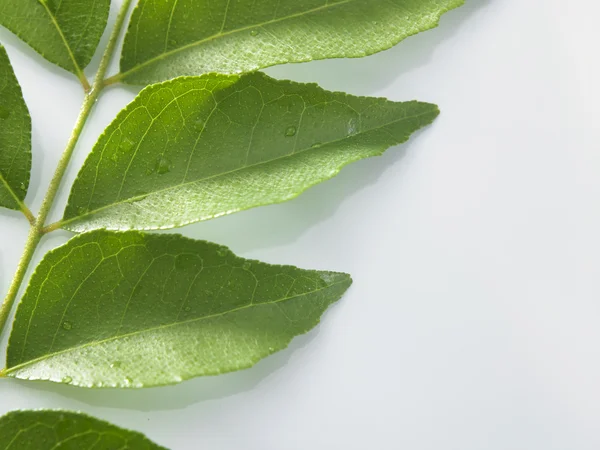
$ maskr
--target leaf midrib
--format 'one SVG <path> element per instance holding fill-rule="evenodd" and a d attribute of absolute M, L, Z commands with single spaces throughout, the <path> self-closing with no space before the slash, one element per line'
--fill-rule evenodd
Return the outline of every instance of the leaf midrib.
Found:
<path fill-rule="evenodd" d="M 0 181 L 2 184 L 13 198 L 15 201 L 18 207 L 21 208 L 23 207 L 23 202 L 17 195 L 13 189 L 8 183 L 2 174 L 1 172 L 0 174 Z"/>
<path fill-rule="evenodd" d="M 307 151 L 321 149 L 327 146 L 341 142 L 347 139 L 351 139 L 369 132 L 376 131 L 392 125 L 401 123 L 405 121 L 418 118 L 431 113 L 436 109 L 398 119 L 353 135 L 324 143 L 317 149 L 310 147 L 305 148 L 288 155 L 284 155 L 270 160 L 244 166 L 236 169 L 183 183 L 171 186 L 161 189 L 136 196 L 130 197 L 124 200 L 117 201 L 90 211 L 85 214 L 72 217 L 60 222 L 60 226 L 63 227 L 87 217 L 92 216 L 102 211 L 110 208 L 144 199 L 149 196 L 190 185 L 207 181 L 241 171 L 253 168 L 265 164 L 269 164 L 287 158 L 291 158 Z"/>
<path fill-rule="evenodd" d="M 272 20 L 251 25 L 235 29 L 224 33 L 220 32 L 208 37 L 160 54 L 117 75 L 117 79 L 122 79 L 146 66 L 153 64 L 161 60 L 194 47 L 199 46 L 211 41 L 237 33 L 251 30 L 256 28 L 297 18 L 317 12 L 323 11 L 327 9 L 341 6 L 358 0 L 346 0 L 341 2 L 333 4 L 327 4 L 313 9 Z M 166 33 L 170 33 L 169 28 Z"/>
<path fill-rule="evenodd" d="M 153 327 L 103 339 L 98 341 L 94 341 L 78 346 L 47 354 L 39 357 L 16 365 L 12 367 L 8 367 L 4 370 L 0 370 L 0 377 L 5 376 L 37 363 L 60 355 L 103 344 L 113 341 L 130 337 L 149 332 L 161 330 L 176 326 L 189 324 L 227 315 L 253 307 L 257 307 L 276 304 L 309 295 L 314 294 L 349 281 L 345 279 L 326 286 L 322 288 L 289 297 L 282 298 L 272 302 L 254 303 L 250 303 L 244 306 L 219 313 L 196 318 L 184 321 Z"/>
<path fill-rule="evenodd" d="M 83 71 L 77 62 L 71 48 L 64 35 L 54 15 L 50 10 L 46 2 L 44 1 L 38 1 L 41 3 L 56 29 L 64 45 L 73 64 L 77 74 L 80 78 L 83 74 Z"/>

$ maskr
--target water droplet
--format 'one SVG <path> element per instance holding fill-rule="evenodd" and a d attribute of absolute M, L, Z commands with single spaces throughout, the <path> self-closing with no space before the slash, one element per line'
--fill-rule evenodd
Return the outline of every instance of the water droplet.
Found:
<path fill-rule="evenodd" d="M 227 252 L 228 251 L 224 248 L 219 248 L 217 251 L 218 256 L 222 257 L 226 256 Z"/>
<path fill-rule="evenodd" d="M 71 330 L 72 328 L 72 324 L 69 322 L 64 322 L 62 326 L 63 328 L 63 329 L 67 330 Z"/>
<path fill-rule="evenodd" d="M 129 377 L 126 377 L 124 381 L 125 381 L 125 384 L 129 386 L 129 385 L 133 384 L 133 379 Z"/>
<path fill-rule="evenodd" d="M 256 30 L 252 30 L 250 33 L 251 36 L 254 37 L 258 36 L 260 33 L 260 31 L 255 29 Z"/>
<path fill-rule="evenodd" d="M 173 39 L 169 40 L 169 45 L 171 46 L 175 46 L 177 45 L 177 41 Z"/>
<path fill-rule="evenodd" d="M 162 156 L 158 158 L 156 165 L 156 172 L 159 174 L 165 174 L 171 171 L 171 161 L 163 156 Z"/>
<path fill-rule="evenodd" d="M 322 144 L 320 143 L 315 143 L 310 147 L 313 148 L 317 148 L 321 147 Z"/>
<path fill-rule="evenodd" d="M 274 347 L 269 347 L 269 351 L 272 352 L 276 351 L 275 350 Z"/>
<path fill-rule="evenodd" d="M 291 126 L 286 129 L 285 134 L 286 137 L 291 137 L 295 136 L 297 131 L 296 127 L 292 126 Z"/>
<path fill-rule="evenodd" d="M 191 307 L 190 306 L 186 306 L 184 309 L 185 312 L 189 312 L 191 311 Z"/>
<path fill-rule="evenodd" d="M 149 195 L 150 194 L 141 194 L 137 196 L 132 198 L 133 199 L 128 200 L 128 203 L 132 204 L 135 203 L 140 202 L 146 199 Z"/>
<path fill-rule="evenodd" d="M 62 379 L 62 383 L 66 384 L 70 384 L 73 380 L 72 377 L 68 376 L 66 376 Z"/>
<path fill-rule="evenodd" d="M 202 119 L 198 119 L 194 122 L 193 126 L 194 130 L 199 133 L 203 131 L 205 123 L 204 122 Z"/>
<path fill-rule="evenodd" d="M 243 263 L 242 267 L 244 270 L 249 270 L 251 267 L 251 263 L 249 262 L 244 262 L 244 265 Z"/>
<path fill-rule="evenodd" d="M 122 366 L 122 362 L 120 361 L 116 361 L 110 364 L 110 366 L 111 368 L 116 369 L 120 368 Z"/>
<path fill-rule="evenodd" d="M 0 106 L 0 119 L 7 119 L 10 115 L 10 110 L 9 110 L 4 107 Z"/>
<path fill-rule="evenodd" d="M 78 207 L 77 210 L 77 214 L 80 216 L 87 214 L 89 212 L 87 208 L 82 207 Z"/>
<path fill-rule="evenodd" d="M 324 272 L 322 273 L 321 274 L 321 279 L 328 285 L 332 284 L 336 279 L 336 274 L 335 274 L 331 272 Z"/>
<path fill-rule="evenodd" d="M 26 190 L 27 186 L 26 187 L 25 183 L 21 183 L 20 185 L 20 189 L 22 190 Z"/>
<path fill-rule="evenodd" d="M 357 123 L 355 119 L 350 119 L 348 123 L 348 127 L 347 132 L 348 136 L 352 136 L 356 134 L 357 134 L 358 130 L 357 127 Z"/>
<path fill-rule="evenodd" d="M 133 148 L 135 144 L 134 141 L 127 137 L 126 137 L 121 141 L 120 145 L 120 149 L 124 152 L 128 152 Z"/>

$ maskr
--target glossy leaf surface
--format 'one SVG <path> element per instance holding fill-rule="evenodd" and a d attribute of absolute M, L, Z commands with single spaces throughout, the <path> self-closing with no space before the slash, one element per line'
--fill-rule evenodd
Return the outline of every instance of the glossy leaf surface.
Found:
<path fill-rule="evenodd" d="M 52 410 L 14 411 L 0 418 L 0 449 L 5 450 L 167 450 L 150 441 L 139 433 L 123 429 L 80 413 Z"/>
<path fill-rule="evenodd" d="M 49 61 L 79 76 L 89 63 L 93 56 L 107 23 L 110 6 L 110 0 L 0 0 L 0 24 L 14 33 Z"/>
<path fill-rule="evenodd" d="M 29 185 L 31 165 L 31 119 L 18 82 L 16 78 L 4 47 L 0 46 L 0 206 L 12 209 L 18 210 L 20 202 L 24 200 Z"/>
<path fill-rule="evenodd" d="M 347 164 L 365 158 L 380 155 L 389 147 L 406 141 L 413 132 L 432 122 L 439 112 L 435 105 L 416 102 L 397 103 L 377 98 L 358 97 L 325 91 L 315 85 L 273 80 L 260 72 L 243 76 L 213 74 L 200 77 L 181 78 L 146 88 L 130 105 L 121 112 L 100 138 L 81 170 L 73 187 L 64 216 L 64 227 L 76 231 L 104 228 L 116 230 L 137 229 L 166 229 L 216 217 L 258 206 L 286 201 L 295 197 L 310 187 L 333 177 Z"/>
<path fill-rule="evenodd" d="M 177 0 L 141 0 L 134 12 L 126 38 L 121 61 L 122 80 L 135 84 L 147 84 L 186 75 L 198 75 L 211 72 L 228 73 L 248 72 L 278 64 L 308 61 L 327 58 L 360 57 L 388 49 L 407 37 L 436 26 L 442 14 L 463 4 L 462 0 Z"/>
<path fill-rule="evenodd" d="M 7 354 L 7 368 L 1 375 L 23 379 L 56 381 L 83 387 L 112 387 L 133 388 L 172 384 L 197 376 L 212 375 L 248 368 L 263 358 L 286 347 L 293 337 L 306 332 L 318 324 L 322 313 L 342 295 L 352 282 L 347 274 L 303 270 L 288 266 L 276 266 L 237 257 L 224 247 L 175 235 L 144 234 L 137 232 L 117 233 L 99 230 L 77 236 L 63 246 L 47 254 L 38 267 L 18 308 Z"/>

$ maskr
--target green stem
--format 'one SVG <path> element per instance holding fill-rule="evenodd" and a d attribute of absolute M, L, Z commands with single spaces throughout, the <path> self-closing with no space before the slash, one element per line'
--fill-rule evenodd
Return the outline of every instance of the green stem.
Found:
<path fill-rule="evenodd" d="M 4 329 L 7 321 L 36 249 L 45 231 L 44 227 L 48 216 L 51 210 L 65 173 L 87 120 L 104 86 L 104 78 L 115 49 L 123 25 L 131 4 L 133 0 L 124 0 L 100 64 L 95 81 L 86 95 L 74 128 L 70 138 L 58 164 L 43 201 L 37 219 L 32 225 L 16 272 L 4 302 L 0 308 L 0 335 Z"/>

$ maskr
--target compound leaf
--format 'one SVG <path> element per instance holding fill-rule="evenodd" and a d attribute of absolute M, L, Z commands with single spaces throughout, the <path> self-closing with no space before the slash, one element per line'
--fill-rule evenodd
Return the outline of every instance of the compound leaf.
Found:
<path fill-rule="evenodd" d="M 31 165 L 31 120 L 28 109 L 23 98 L 22 92 L 14 73 L 5 49 L 0 44 L 0 206 L 18 211 L 26 195 L 29 184 Z"/>
<path fill-rule="evenodd" d="M 106 129 L 83 166 L 73 187 L 62 225 L 71 230 L 80 232 L 100 228 L 117 230 L 136 229 L 166 229 L 216 217 L 253 207 L 286 201 L 298 195 L 310 187 L 334 176 L 347 164 L 368 157 L 380 155 L 389 147 L 406 141 L 413 132 L 432 122 L 439 112 L 435 105 L 417 102 L 395 103 L 383 99 L 359 97 L 325 91 L 314 85 L 275 80 L 259 72 L 242 76 L 209 74 L 201 77 L 181 78 L 146 88 Z"/>
<path fill-rule="evenodd" d="M 253 71 L 278 64 L 309 61 L 318 59 L 365 56 L 390 48 L 407 37 L 436 26 L 442 14 L 463 4 L 464 0 L 193 0 L 141 0 L 134 12 L 125 41 L 121 62 L 121 80 L 133 84 L 147 84 L 170 79 L 184 75 L 198 75 L 211 72 L 238 73 Z"/>
<path fill-rule="evenodd" d="M 107 23 L 110 6 L 110 0 L 0 0 L 0 24 L 14 33 L 45 58 L 49 61 L 75 74 L 81 78 L 83 74 L 83 70 L 89 63 L 98 45 Z"/>
<path fill-rule="evenodd" d="M 133 388 L 172 384 L 197 376 L 212 375 L 248 368 L 263 358 L 286 347 L 293 337 L 308 331 L 317 325 L 323 312 L 342 295 L 352 282 L 347 274 L 303 270 L 288 266 L 276 266 L 237 257 L 224 247 L 175 235 L 145 234 L 133 231 L 120 233 L 98 230 L 72 238 L 67 244 L 47 254 L 38 267 L 18 308 L 9 343 L 6 368 L 0 375 L 32 380 L 47 380 L 85 387 L 110 387 Z"/>
<path fill-rule="evenodd" d="M 0 418 L 0 449 L 7 450 L 123 450 L 167 450 L 153 443 L 139 433 L 123 429 L 80 413 L 55 410 L 28 410 L 10 412 Z"/>

